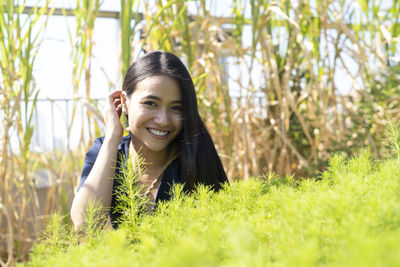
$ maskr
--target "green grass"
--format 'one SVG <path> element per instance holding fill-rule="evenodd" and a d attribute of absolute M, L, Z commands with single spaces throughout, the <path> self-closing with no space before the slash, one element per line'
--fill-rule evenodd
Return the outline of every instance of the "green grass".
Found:
<path fill-rule="evenodd" d="M 172 201 L 162 204 L 156 214 L 141 216 L 135 227 L 123 227 L 116 231 L 100 231 L 95 238 L 89 236 L 90 242 L 83 240 L 78 244 L 76 235 L 72 233 L 69 226 L 63 225 L 61 220 L 49 224 L 46 239 L 35 246 L 31 253 L 30 266 L 264 266 L 313 266 L 317 265 L 352 266 L 400 266 L 400 166 L 397 160 L 374 161 L 368 152 L 364 152 L 360 155 L 349 160 L 339 155 L 332 157 L 328 170 L 320 175 L 318 180 L 306 179 L 297 182 L 289 177 L 277 179 L 273 174 L 263 181 L 253 180 L 232 183 L 219 193 L 212 193 L 201 186 L 194 195 L 184 195 L 179 187 L 175 188 L 175 195 Z"/>

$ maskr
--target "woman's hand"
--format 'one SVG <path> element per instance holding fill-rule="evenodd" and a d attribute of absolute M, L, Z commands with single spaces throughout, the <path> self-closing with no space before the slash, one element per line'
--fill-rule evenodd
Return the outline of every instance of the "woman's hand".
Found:
<path fill-rule="evenodd" d="M 123 128 L 120 121 L 120 116 L 122 111 L 121 102 L 121 98 L 122 90 L 115 90 L 109 94 L 107 98 L 104 114 L 105 128 L 105 138 L 116 141 L 120 141 L 123 135 Z"/>

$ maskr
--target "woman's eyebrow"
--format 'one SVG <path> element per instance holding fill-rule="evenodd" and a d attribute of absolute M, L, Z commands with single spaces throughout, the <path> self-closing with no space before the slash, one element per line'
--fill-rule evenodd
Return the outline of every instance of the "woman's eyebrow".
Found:
<path fill-rule="evenodd" d="M 161 100 L 161 98 L 153 95 L 150 95 L 143 97 L 143 99 L 148 98 L 156 100 Z"/>
<path fill-rule="evenodd" d="M 146 98 L 151 99 L 161 101 L 161 98 L 157 96 L 152 95 L 148 95 L 148 96 L 143 97 L 143 99 L 148 99 Z M 181 100 L 175 100 L 173 101 L 172 102 L 172 103 L 176 103 L 183 104 L 183 101 Z"/>

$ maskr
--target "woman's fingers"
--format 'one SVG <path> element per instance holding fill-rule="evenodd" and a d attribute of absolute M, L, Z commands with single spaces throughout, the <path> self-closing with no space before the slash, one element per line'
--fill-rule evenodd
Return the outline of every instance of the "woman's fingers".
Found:
<path fill-rule="evenodd" d="M 111 92 L 109 96 L 111 96 L 115 98 L 120 96 L 122 92 L 122 90 L 118 89 L 119 90 L 115 90 Z"/>
<path fill-rule="evenodd" d="M 115 110 L 118 116 L 118 118 L 121 114 L 122 110 L 121 100 L 122 90 L 114 90 L 109 94 L 107 99 L 108 101 L 108 107 L 105 109 L 110 111 Z"/>
<path fill-rule="evenodd" d="M 120 99 L 121 93 L 122 95 L 122 90 L 115 90 L 111 92 L 108 97 L 108 101 L 110 104 L 114 104 L 114 102 L 116 99 Z"/>
<path fill-rule="evenodd" d="M 108 97 L 108 103 L 114 107 L 119 117 L 121 114 L 122 108 L 121 104 L 121 100 L 122 90 L 115 90 L 111 92 Z M 111 109 L 111 106 L 110 107 Z"/>
<path fill-rule="evenodd" d="M 122 109 L 122 105 L 118 104 L 120 105 L 116 105 L 116 111 L 118 115 L 119 118 L 121 115 Z"/>
<path fill-rule="evenodd" d="M 121 104 L 121 99 L 120 98 L 116 98 L 116 100 L 115 98 L 113 103 L 115 107 L 116 107 Z"/>

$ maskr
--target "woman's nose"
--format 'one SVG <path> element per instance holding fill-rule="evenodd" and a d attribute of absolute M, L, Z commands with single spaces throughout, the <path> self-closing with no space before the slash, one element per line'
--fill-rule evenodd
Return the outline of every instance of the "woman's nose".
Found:
<path fill-rule="evenodd" d="M 168 112 L 166 110 L 162 109 L 160 109 L 157 113 L 154 119 L 155 123 L 156 123 L 161 126 L 165 126 L 169 125 L 170 121 Z"/>

